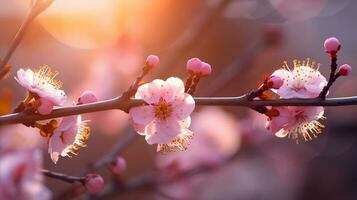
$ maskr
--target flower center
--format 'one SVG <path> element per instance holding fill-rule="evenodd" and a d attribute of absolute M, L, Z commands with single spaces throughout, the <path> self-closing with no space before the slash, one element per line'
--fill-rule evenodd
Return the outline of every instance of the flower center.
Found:
<path fill-rule="evenodd" d="M 35 73 L 35 81 L 34 79 L 35 85 L 42 86 L 42 87 L 45 86 L 51 85 L 54 89 L 58 89 L 62 87 L 62 83 L 54 78 L 57 76 L 58 72 L 55 72 L 51 71 L 49 67 L 45 65 L 45 66 L 40 67 Z"/>
<path fill-rule="evenodd" d="M 167 118 L 171 115 L 172 111 L 172 105 L 167 103 L 166 101 L 161 98 L 158 104 L 154 106 L 155 112 L 155 116 L 158 118 L 163 120 Z"/>

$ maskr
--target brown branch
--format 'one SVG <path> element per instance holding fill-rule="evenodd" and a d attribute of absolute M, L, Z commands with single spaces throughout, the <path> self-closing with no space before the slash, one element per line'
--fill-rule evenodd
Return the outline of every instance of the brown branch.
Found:
<path fill-rule="evenodd" d="M 289 99 L 267 100 L 249 100 L 246 95 L 235 97 L 196 97 L 195 99 L 196 105 L 237 106 L 252 108 L 262 106 L 336 106 L 357 105 L 357 96 L 334 98 L 329 98 L 323 99 L 319 98 L 301 99 Z M 116 98 L 108 100 L 93 103 L 55 109 L 51 114 L 47 115 L 21 113 L 17 113 L 0 116 L 0 125 L 14 124 L 19 123 L 26 123 L 43 120 L 67 116 L 101 111 L 114 109 L 127 110 L 132 107 L 145 104 L 145 102 L 138 99 L 124 100 L 120 98 Z"/>
<path fill-rule="evenodd" d="M 41 13 L 49 7 L 54 1 L 55 0 L 37 0 L 32 7 L 28 15 L 25 20 L 20 27 L 13 39 L 11 43 L 9 48 L 4 57 L 0 62 L 0 80 L 4 79 L 11 69 L 11 67 L 8 63 L 11 57 L 18 46 L 22 40 L 27 31 L 29 26 L 34 19 Z"/>
<path fill-rule="evenodd" d="M 41 169 L 41 171 L 45 176 L 56 179 L 61 180 L 68 183 L 73 183 L 78 182 L 84 184 L 86 178 L 85 177 L 81 177 L 71 176 L 64 174 L 50 171 L 45 169 Z"/>

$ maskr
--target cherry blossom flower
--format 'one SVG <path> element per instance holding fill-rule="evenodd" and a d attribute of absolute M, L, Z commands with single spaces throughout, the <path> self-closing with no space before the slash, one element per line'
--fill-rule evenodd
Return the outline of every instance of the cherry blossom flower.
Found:
<path fill-rule="evenodd" d="M 39 169 L 42 167 L 42 154 L 40 150 L 41 144 L 40 138 L 38 134 L 33 132 L 30 127 L 25 133 L 22 128 L 26 126 L 18 126 L 16 125 L 3 128 L 0 131 L 0 199 L 26 199 L 33 200 L 42 199 L 46 200 L 51 198 L 51 193 L 43 184 L 43 176 Z"/>
<path fill-rule="evenodd" d="M 39 70 L 34 72 L 30 69 L 25 70 L 23 69 L 19 69 L 15 78 L 17 82 L 28 90 L 32 94 L 41 98 L 48 100 L 54 104 L 52 105 L 58 106 L 62 106 L 66 100 L 66 96 L 63 90 L 60 90 L 61 86 L 62 85 L 60 81 L 53 79 L 56 77 L 57 73 L 51 71 L 48 66 L 42 66 Z"/>
<path fill-rule="evenodd" d="M 341 44 L 338 39 L 334 37 L 329 37 L 331 38 L 326 39 L 324 43 L 324 47 L 326 52 L 332 55 L 336 55 L 336 54 L 341 48 Z"/>
<path fill-rule="evenodd" d="M 48 151 L 51 157 L 52 161 L 56 164 L 60 156 L 64 157 L 66 156 L 70 156 L 69 153 L 76 154 L 80 148 L 85 146 L 85 142 L 87 141 L 90 134 L 90 130 L 88 126 L 86 126 L 86 121 L 82 121 L 82 119 L 80 115 L 76 116 L 71 116 L 63 118 L 58 127 L 54 130 L 52 135 L 49 140 L 49 147 Z"/>
<path fill-rule="evenodd" d="M 321 130 L 324 126 L 317 120 L 324 119 L 324 107 L 305 107 L 287 106 L 285 107 L 279 107 L 273 108 L 279 110 L 279 116 L 275 117 L 269 118 L 266 126 L 268 130 L 274 132 L 277 137 L 285 137 L 287 136 L 292 139 L 299 143 L 300 140 L 307 141 L 311 140 L 315 137 L 316 138 L 321 132 Z"/>
<path fill-rule="evenodd" d="M 127 166 L 126 160 L 123 157 L 119 156 L 118 156 L 115 161 L 111 163 L 110 168 L 112 172 L 118 175 L 120 175 L 126 170 Z"/>
<path fill-rule="evenodd" d="M 31 200 L 42 199 L 50 199 L 51 195 L 49 191 L 43 184 L 43 176 L 39 170 L 42 164 L 41 152 L 37 151 L 18 151 L 10 153 L 0 156 L 0 199 L 27 199 Z"/>
<path fill-rule="evenodd" d="M 100 175 L 96 174 L 88 174 L 86 177 L 85 184 L 84 184 L 86 189 L 89 194 L 95 194 L 101 191 L 104 187 L 104 181 L 102 177 Z"/>
<path fill-rule="evenodd" d="M 148 105 L 131 108 L 129 112 L 136 130 L 140 134 L 145 136 L 146 141 L 150 144 L 158 144 L 158 151 L 162 151 L 167 152 L 186 149 L 189 142 L 193 136 L 193 134 L 188 128 L 191 122 L 190 115 L 193 111 L 195 106 L 195 102 L 191 95 L 184 93 L 184 83 L 179 78 L 171 77 L 165 81 L 158 79 L 139 87 L 135 97 L 139 99 L 143 99 Z"/>
<path fill-rule="evenodd" d="M 286 106 L 284 107 L 274 107 L 271 109 L 279 112 L 278 116 L 271 116 L 269 117 L 266 125 L 267 129 L 274 133 L 278 137 L 288 137 L 294 140 L 298 143 L 301 140 L 308 141 L 317 136 L 321 133 L 321 129 L 324 127 L 318 120 L 323 119 L 324 107 L 302 107 Z M 322 75 L 320 73 L 313 62 L 311 64 L 309 58 L 305 61 L 299 62 L 301 61 L 294 60 L 294 68 L 290 69 L 285 63 L 285 68 L 275 71 L 272 76 L 280 77 L 284 82 L 282 86 L 278 89 L 274 91 L 282 98 L 314 98 L 318 96 L 327 83 L 326 78 Z"/>
<path fill-rule="evenodd" d="M 342 76 L 347 76 L 351 73 L 352 69 L 352 68 L 351 66 L 347 64 L 345 64 L 341 65 L 338 69 L 337 74 L 341 75 Z"/>
<path fill-rule="evenodd" d="M 238 121 L 231 115 L 219 108 L 215 107 L 209 107 L 201 110 L 200 112 L 193 114 L 192 119 L 193 119 L 192 128 L 195 134 L 195 136 L 192 141 L 192 145 L 184 152 L 175 152 L 168 154 L 161 154 L 157 155 L 156 162 L 157 168 L 161 171 L 160 175 L 164 178 L 172 178 L 179 174 L 202 167 L 215 167 L 223 163 L 228 158 L 238 151 L 241 143 L 240 126 Z M 163 184 L 158 187 L 160 192 L 176 199 L 195 199 L 193 196 L 196 187 L 202 185 L 203 182 L 207 181 L 208 177 L 197 175 L 198 176 L 187 178 L 183 178 L 173 183 Z M 160 176 L 156 178 L 161 178 Z"/>
<path fill-rule="evenodd" d="M 192 141 L 192 145 L 184 152 L 176 152 L 168 154 L 158 155 L 156 163 L 160 169 L 169 167 L 175 164 L 181 172 L 182 171 L 188 170 L 205 165 L 216 165 L 223 162 L 226 158 L 230 156 L 238 150 L 241 143 L 241 139 L 239 122 L 233 116 L 218 108 L 214 107 L 206 108 L 193 115 L 193 120 L 192 129 L 195 134 L 195 136 Z"/>
<path fill-rule="evenodd" d="M 280 88 L 275 91 L 282 98 L 312 98 L 317 97 L 327 83 L 326 78 L 318 71 L 318 67 L 316 67 L 314 62 L 310 63 L 309 59 L 305 60 L 307 61 L 302 61 L 294 60 L 294 68 L 290 69 L 286 62 L 283 69 L 276 70 L 272 75 L 283 79 L 284 83 Z"/>
<path fill-rule="evenodd" d="M 158 66 L 160 61 L 158 56 L 154 55 L 149 55 L 146 60 L 146 65 L 151 67 L 155 67 Z"/>

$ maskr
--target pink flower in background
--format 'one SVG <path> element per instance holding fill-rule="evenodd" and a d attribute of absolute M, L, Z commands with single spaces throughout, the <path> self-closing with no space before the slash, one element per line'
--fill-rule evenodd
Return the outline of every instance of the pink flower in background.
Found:
<path fill-rule="evenodd" d="M 188 129 L 191 121 L 190 116 L 194 109 L 195 103 L 191 95 L 184 93 L 184 83 L 179 78 L 171 77 L 165 81 L 157 79 L 149 83 L 143 85 L 139 87 L 135 97 L 139 99 L 143 99 L 148 105 L 131 108 L 129 112 L 136 129 L 138 133 L 145 136 L 146 141 L 150 144 L 162 144 L 160 149 L 173 150 L 172 145 L 179 148 L 184 146 L 183 150 L 188 145 L 184 144 L 192 137 L 192 133 Z M 167 144 L 172 142 L 170 147 L 166 146 L 162 147 L 163 144 Z"/>
<path fill-rule="evenodd" d="M 42 164 L 42 156 L 41 152 L 37 151 L 32 151 L 17 151 L 5 154 L 0 156 L 0 199 L 18 199 L 35 200 L 39 199 L 43 200 L 50 199 L 51 195 L 50 191 L 43 185 L 43 177 L 40 171 Z"/>
<path fill-rule="evenodd" d="M 241 143 L 241 139 L 239 122 L 233 116 L 218 108 L 213 107 L 202 109 L 199 113 L 193 115 L 193 123 L 191 127 L 195 135 L 189 148 L 184 152 L 176 152 L 168 154 L 159 155 L 157 158 L 157 164 L 159 168 L 163 169 L 173 165 L 175 163 L 180 171 L 183 171 L 204 165 L 216 165 L 223 162 L 226 158 L 230 156 L 238 150 Z"/>
<path fill-rule="evenodd" d="M 49 140 L 49 146 L 48 151 L 51 157 L 52 161 L 56 164 L 60 156 L 64 157 L 69 155 L 69 153 L 76 154 L 80 147 L 84 147 L 87 140 L 90 134 L 90 129 L 86 126 L 86 122 L 82 120 L 81 116 L 80 115 L 76 116 L 71 116 L 63 118 L 58 127 L 54 131 L 52 135 Z"/>
<path fill-rule="evenodd" d="M 282 98 L 312 98 L 317 97 L 327 83 L 326 79 L 315 67 L 314 62 L 310 63 L 309 59 L 306 61 L 301 62 L 294 59 L 294 68 L 290 69 L 286 64 L 284 69 L 280 69 L 275 71 L 272 75 L 283 79 L 284 83 L 280 88 L 275 91 Z"/>
<path fill-rule="evenodd" d="M 21 124 L 17 125 L 0 126 L 0 154 L 4 152 L 22 150 L 32 149 L 39 148 L 45 148 L 46 144 L 46 139 L 40 136 L 39 131 L 39 130 L 35 128 L 27 127 Z"/>
<path fill-rule="evenodd" d="M 84 184 L 86 189 L 89 194 L 95 194 L 103 190 L 104 186 L 104 180 L 100 175 L 96 174 L 88 174 L 86 177 L 85 184 Z"/>
<path fill-rule="evenodd" d="M 317 137 L 321 132 L 321 130 L 324 126 L 317 120 L 324 119 L 323 112 L 324 114 L 324 107 L 301 107 L 289 106 L 287 107 L 275 107 L 279 112 L 279 116 L 268 119 L 267 125 L 267 129 L 273 132 L 278 137 L 284 137 L 288 136 L 290 138 L 294 140 L 298 143 L 300 139 L 301 140 L 308 141 L 313 139 L 313 137 Z"/>
<path fill-rule="evenodd" d="M 228 158 L 234 154 L 239 148 L 241 143 L 241 139 L 239 122 L 231 115 L 219 108 L 213 107 L 205 108 L 192 116 L 193 120 L 192 129 L 194 131 L 195 135 L 189 148 L 184 152 L 175 152 L 168 154 L 161 154 L 157 155 L 156 162 L 157 167 L 162 173 L 159 174 L 163 176 L 157 178 L 171 178 L 178 174 L 201 167 L 214 167 L 223 163 Z M 162 184 L 158 189 L 161 193 L 177 199 L 193 199 L 195 188 L 207 180 L 207 176 L 202 175 L 202 176 L 197 175 L 197 176 L 167 184 Z"/>
<path fill-rule="evenodd" d="M 30 93 L 34 93 L 40 98 L 46 99 L 56 106 L 62 106 L 65 102 L 67 98 L 63 90 L 60 90 L 61 86 L 61 82 L 54 79 L 57 74 L 51 71 L 48 66 L 42 66 L 39 70 L 35 72 L 30 69 L 25 70 L 23 69 L 19 69 L 15 78 L 18 83 L 27 89 Z"/>
<path fill-rule="evenodd" d="M 42 146 L 39 134 L 34 132 L 35 129 L 29 128 L 22 126 L 15 125 L 1 128 L 0 133 L 0 199 L 26 199 L 33 200 L 42 199 L 46 200 L 51 198 L 51 193 L 43 184 L 43 177 L 40 169 L 42 166 L 42 154 L 39 148 Z"/>

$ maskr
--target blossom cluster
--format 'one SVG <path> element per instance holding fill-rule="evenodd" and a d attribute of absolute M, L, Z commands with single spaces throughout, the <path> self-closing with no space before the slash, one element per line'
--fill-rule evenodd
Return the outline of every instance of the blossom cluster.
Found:
<path fill-rule="evenodd" d="M 241 137 L 237 134 L 240 125 L 221 110 L 217 108 L 201 110 L 198 114 L 194 112 L 196 104 L 193 95 L 201 78 L 209 76 L 212 72 L 211 65 L 197 58 L 190 58 L 186 63 L 187 77 L 185 82 L 177 77 L 170 77 L 165 80 L 157 79 L 144 84 L 143 79 L 148 72 L 158 66 L 160 61 L 158 56 L 150 55 L 146 60 L 142 73 L 122 96 L 117 99 L 129 101 L 133 98 L 143 103 L 122 110 L 129 114 L 131 123 L 138 134 L 144 136 L 147 143 L 151 145 L 157 145 L 157 152 L 170 153 L 168 157 L 163 156 L 158 158 L 158 164 L 162 170 L 174 168 L 178 171 L 189 170 L 203 165 L 214 166 L 221 163 L 239 149 Z M 39 152 L 41 148 L 38 143 L 42 139 L 47 147 L 51 159 L 56 164 L 60 157 L 70 156 L 78 153 L 79 149 L 85 146 L 90 134 L 90 129 L 82 116 L 77 114 L 59 118 L 50 117 L 43 121 L 23 122 L 26 126 L 39 130 L 35 135 L 39 137 L 15 134 L 9 136 L 8 134 L 1 135 L 0 146 L 0 198 L 12 199 L 19 192 L 27 199 L 48 199 L 50 195 L 42 183 L 43 176 L 39 170 L 42 164 L 42 156 Z M 319 71 L 320 65 L 308 59 L 300 61 L 295 59 L 291 67 L 286 61 L 281 69 L 274 71 L 270 76 L 266 77 L 260 87 L 244 96 L 248 102 L 257 99 L 265 100 L 278 99 L 324 99 L 334 81 L 341 76 L 346 76 L 353 70 L 347 63 L 337 68 L 337 54 L 341 48 L 340 42 L 335 38 L 330 38 L 325 41 L 325 50 L 331 57 L 331 73 L 328 80 Z M 266 128 L 279 138 L 288 137 L 297 142 L 311 140 L 320 134 L 324 126 L 321 122 L 324 118 L 324 107 L 320 106 L 248 106 L 267 116 Z M 65 92 L 61 89 L 62 83 L 55 79 L 58 73 L 51 71 L 48 66 L 43 66 L 36 70 L 26 69 L 18 69 L 15 80 L 26 89 L 27 95 L 14 111 L 30 114 L 49 116 L 54 112 L 56 107 L 64 106 L 67 100 Z M 95 194 L 103 189 L 104 181 L 102 177 L 96 174 L 88 174 L 82 182 L 90 194 Z M 93 92 L 87 90 L 71 105 L 80 107 L 84 104 L 94 103 L 99 100 Z M 126 161 L 118 156 L 109 167 L 114 174 L 119 176 L 126 170 Z M 191 114 L 197 120 L 191 126 Z M 218 134 L 224 134 L 229 137 L 223 137 Z M 6 132 L 15 132 L 11 130 Z"/>

